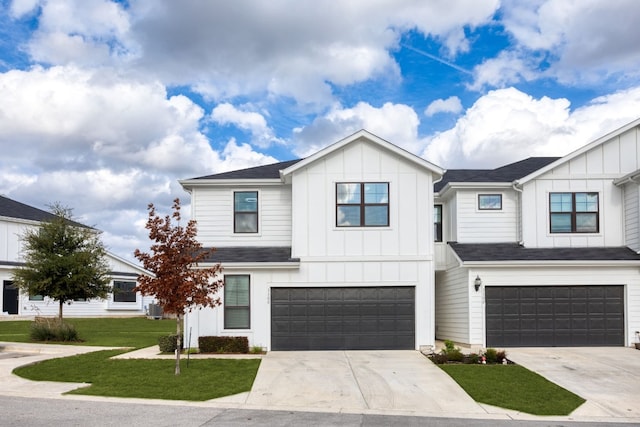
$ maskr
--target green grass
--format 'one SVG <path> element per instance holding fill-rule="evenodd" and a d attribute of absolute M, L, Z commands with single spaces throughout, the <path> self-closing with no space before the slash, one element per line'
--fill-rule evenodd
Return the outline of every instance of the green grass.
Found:
<path fill-rule="evenodd" d="M 176 325 L 175 319 L 154 320 L 143 317 L 135 317 L 131 318 L 65 318 L 64 320 L 75 325 L 82 343 L 66 343 L 70 344 L 78 344 L 94 346 L 114 346 L 139 348 L 157 345 L 159 336 L 175 333 Z M 30 328 L 33 321 L 0 321 L 0 341 L 23 342 L 31 342 L 29 335 Z"/>
<path fill-rule="evenodd" d="M 481 365 L 443 364 L 438 366 L 448 374 L 475 400 L 479 402 L 536 415 L 568 415 L 586 400 L 547 380 L 543 377 L 518 365 Z"/>
<path fill-rule="evenodd" d="M 68 393 L 73 394 L 138 398 L 147 398 L 196 401 L 202 401 L 243 392 L 250 390 L 256 375 L 260 363 L 260 359 L 206 359 L 190 360 L 188 368 L 186 359 L 181 360 L 181 375 L 174 376 L 175 359 L 109 359 L 123 350 L 108 350 L 64 358 L 53 359 L 15 369 L 14 373 L 24 378 L 38 381 L 91 382 L 89 387 L 74 390 Z"/>

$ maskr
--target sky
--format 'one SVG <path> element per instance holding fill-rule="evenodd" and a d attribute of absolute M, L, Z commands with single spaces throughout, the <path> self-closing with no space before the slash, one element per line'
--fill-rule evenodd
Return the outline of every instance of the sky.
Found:
<path fill-rule="evenodd" d="M 77 220 L 100 229 L 107 249 L 130 261 L 135 248 L 146 250 L 150 244 L 145 226 L 148 204 L 153 202 L 160 214 L 169 214 L 172 200 L 179 197 L 187 214 L 191 200 L 177 180 L 304 157 L 359 130 L 367 130 L 443 168 L 493 168 L 532 156 L 562 156 L 640 117 L 640 8 L 635 0 L 313 0 L 226 0 L 0 0 L 0 195 L 43 209 L 57 202 L 72 209 Z"/>

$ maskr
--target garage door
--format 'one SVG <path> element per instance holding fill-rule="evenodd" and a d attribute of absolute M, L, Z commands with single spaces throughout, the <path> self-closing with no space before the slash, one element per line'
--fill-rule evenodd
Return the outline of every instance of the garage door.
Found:
<path fill-rule="evenodd" d="M 338 288 L 271 288 L 271 350 L 281 350 L 410 349 L 414 349 L 415 319 L 414 287 L 340 287 Z"/>
<path fill-rule="evenodd" d="M 486 338 L 488 347 L 545 346 L 624 346 L 624 286 L 536 286 L 534 287 L 486 287 Z"/>

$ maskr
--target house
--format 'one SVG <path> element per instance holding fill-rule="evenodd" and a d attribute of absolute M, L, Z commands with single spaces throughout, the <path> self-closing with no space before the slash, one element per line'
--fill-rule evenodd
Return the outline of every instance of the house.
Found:
<path fill-rule="evenodd" d="M 435 307 L 436 315 L 436 337 L 480 347 L 539 346 L 629 346 L 635 341 L 635 331 L 640 330 L 640 204 L 638 178 L 640 174 L 640 120 L 636 120 L 562 158 L 533 158 L 492 170 L 449 170 L 435 187 L 436 269 Z"/>
<path fill-rule="evenodd" d="M 4 197 L 0 195 L 0 283 L 2 283 L 2 315 L 49 315 L 53 316 L 58 314 L 58 303 L 40 295 L 29 295 L 19 292 L 13 281 L 13 271 L 23 264 L 21 256 L 22 244 L 21 237 L 27 229 L 38 227 L 40 223 L 54 218 L 53 214 Z M 142 274 L 150 274 L 142 268 L 113 254 L 108 252 L 107 260 L 111 270 L 112 288 L 117 291 L 110 294 L 106 300 L 94 299 L 83 301 L 76 301 L 64 307 L 64 316 L 69 317 L 110 316 L 124 316 L 145 315 L 149 305 L 155 300 L 151 297 L 145 297 L 131 290 L 137 285 L 137 277 Z"/>
<path fill-rule="evenodd" d="M 444 170 L 363 130 L 340 141 L 307 158 L 179 181 L 192 198 L 192 218 L 198 222 L 198 237 L 205 247 L 217 248 L 209 263 L 221 262 L 224 269 L 223 307 L 195 310 L 185 316 L 185 335 L 194 344 L 201 335 L 244 335 L 252 344 L 271 350 L 356 349 L 417 349 L 433 347 L 437 338 L 475 347 L 632 345 L 640 323 L 640 119 L 564 157 L 530 158 L 492 170 Z"/>
<path fill-rule="evenodd" d="M 224 269 L 223 307 L 195 310 L 185 316 L 185 339 L 195 344 L 200 336 L 220 335 L 247 336 L 252 346 L 261 346 L 269 350 L 369 349 L 414 349 L 433 345 L 435 338 L 434 286 L 433 185 L 444 174 L 442 169 L 364 130 L 356 133 L 304 159 L 184 180 L 179 183 L 191 194 L 192 214 L 198 225 L 198 238 L 203 246 L 217 248 L 208 263 L 221 262 Z"/>

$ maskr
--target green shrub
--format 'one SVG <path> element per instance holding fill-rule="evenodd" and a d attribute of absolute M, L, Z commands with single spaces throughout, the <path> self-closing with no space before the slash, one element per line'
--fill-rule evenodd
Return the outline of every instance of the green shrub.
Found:
<path fill-rule="evenodd" d="M 498 361 L 497 354 L 497 350 L 492 348 L 487 348 L 484 355 L 486 359 L 486 363 L 489 364 L 494 364 Z"/>
<path fill-rule="evenodd" d="M 160 336 L 158 339 L 159 348 L 162 353 L 171 353 L 176 351 L 177 347 L 177 342 L 178 334 L 172 334 L 170 335 Z M 183 344 L 181 347 L 184 348 Z"/>
<path fill-rule="evenodd" d="M 441 354 L 434 354 L 430 356 L 430 360 L 431 359 L 433 363 L 438 364 L 445 364 L 449 361 L 448 360 L 447 354 L 443 353 L 439 353 Z"/>
<path fill-rule="evenodd" d="M 471 353 L 467 355 L 466 355 L 464 359 L 464 363 L 469 364 L 475 364 L 479 363 L 480 356 L 476 353 Z"/>
<path fill-rule="evenodd" d="M 199 339 L 199 348 L 201 353 L 248 353 L 249 351 L 248 337 L 230 336 L 201 336 Z"/>
<path fill-rule="evenodd" d="M 73 324 L 62 322 L 57 319 L 38 318 L 31 326 L 30 333 L 30 338 L 35 341 L 49 341 L 72 342 L 80 341 L 77 331 Z"/>
<path fill-rule="evenodd" d="M 507 360 L 506 353 L 505 349 L 500 351 L 498 351 L 496 355 L 497 361 L 497 363 L 504 363 L 505 360 Z"/>
<path fill-rule="evenodd" d="M 450 340 L 445 340 L 444 343 L 445 347 L 443 351 L 446 353 L 456 350 L 454 342 Z"/>
<path fill-rule="evenodd" d="M 453 362 L 461 362 L 464 360 L 464 356 L 460 349 L 453 349 L 455 350 L 447 351 L 446 356 L 447 354 L 448 361 Z"/>
<path fill-rule="evenodd" d="M 263 347 L 258 345 L 255 345 L 251 347 L 250 352 L 252 354 L 260 354 L 264 353 Z"/>

